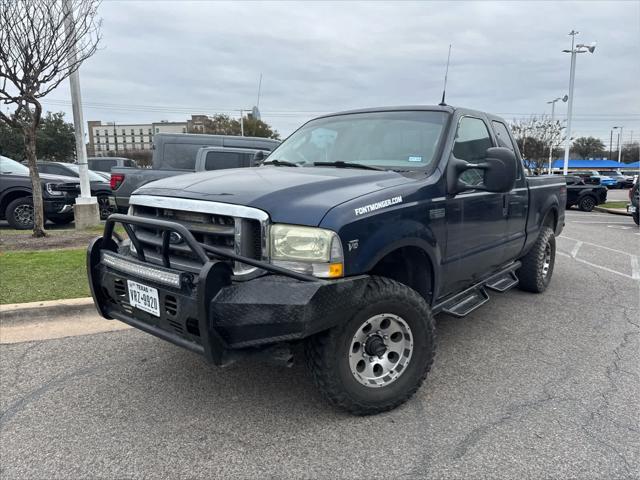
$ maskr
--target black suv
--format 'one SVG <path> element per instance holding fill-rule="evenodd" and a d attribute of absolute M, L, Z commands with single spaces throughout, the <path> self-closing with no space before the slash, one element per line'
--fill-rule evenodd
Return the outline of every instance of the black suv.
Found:
<path fill-rule="evenodd" d="M 90 170 L 88 172 L 89 176 L 91 195 L 97 197 L 101 220 L 105 220 L 115 210 L 110 205 L 109 197 L 112 196 L 112 193 L 109 180 L 94 171 Z M 38 163 L 38 169 L 40 173 L 66 176 L 70 177 L 79 178 L 79 165 L 61 162 L 42 161 Z"/>
<path fill-rule="evenodd" d="M 18 229 L 29 229 L 33 227 L 34 211 L 33 213 L 32 185 L 29 170 L 26 166 L 6 157 L 0 156 L 0 219 L 6 219 L 11 227 Z M 79 192 L 79 182 L 74 178 L 63 176 L 41 174 L 40 178 L 42 186 L 43 204 L 45 218 L 57 224 L 67 224 L 74 220 L 73 205 Z"/>

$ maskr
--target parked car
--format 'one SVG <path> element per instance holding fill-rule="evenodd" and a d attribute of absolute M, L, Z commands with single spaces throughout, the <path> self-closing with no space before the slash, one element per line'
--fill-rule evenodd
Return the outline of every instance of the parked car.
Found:
<path fill-rule="evenodd" d="M 627 206 L 627 212 L 632 214 L 633 219 L 636 225 L 640 225 L 640 217 L 639 219 L 640 211 L 640 187 L 638 177 L 636 177 L 635 182 L 633 186 L 629 191 L 629 196 L 630 202 Z"/>
<path fill-rule="evenodd" d="M 89 169 L 94 171 L 105 172 L 110 173 L 113 167 L 119 167 L 138 168 L 136 162 L 130 159 L 121 157 L 89 157 L 87 161 Z"/>
<path fill-rule="evenodd" d="M 575 205 L 581 210 L 587 212 L 592 211 L 595 206 L 605 203 L 607 199 L 607 188 L 601 185 L 587 185 L 579 176 L 565 176 L 567 187 L 567 197 L 566 208 L 568 209 Z"/>
<path fill-rule="evenodd" d="M 569 174 L 581 177 L 586 184 L 597 185 L 601 185 L 606 187 L 617 188 L 618 183 L 615 179 L 605 175 L 601 175 L 598 171 L 594 170 L 589 171 L 579 171 L 569 172 Z"/>
<path fill-rule="evenodd" d="M 119 211 L 126 212 L 129 206 L 129 197 L 137 188 L 150 182 L 159 179 L 194 172 L 222 169 L 246 167 L 253 165 L 253 156 L 258 150 L 268 153 L 279 145 L 279 141 L 265 138 L 232 136 L 189 134 L 155 134 L 154 139 L 153 164 L 151 169 L 141 169 L 133 170 L 125 168 L 114 168 L 111 173 L 111 184 L 114 205 Z"/>
<path fill-rule="evenodd" d="M 0 156 L 0 219 L 6 219 L 11 227 L 17 229 L 28 229 L 33 228 L 34 217 L 33 200 L 33 192 L 31 178 L 27 167 L 7 157 Z M 73 207 L 76 198 L 79 193 L 79 183 L 77 179 L 66 176 L 40 174 L 42 189 L 44 218 L 58 224 L 66 224 L 74 221 Z"/>
<path fill-rule="evenodd" d="M 99 206 L 100 218 L 103 220 L 116 210 L 111 206 L 110 198 L 112 194 L 110 186 L 110 181 L 96 172 L 89 170 L 89 175 L 91 195 L 96 197 Z M 70 177 L 79 178 L 79 165 L 61 162 L 53 162 L 43 161 L 38 163 L 38 168 L 41 173 L 60 175 L 64 175 Z"/>
<path fill-rule="evenodd" d="M 505 120 L 486 113 L 443 105 L 367 109 L 324 116 L 306 123 L 275 149 L 261 167 L 195 173 L 159 180 L 140 187 L 131 197 L 130 215 L 115 214 L 107 221 L 104 234 L 91 243 L 88 254 L 88 275 L 95 304 L 102 317 L 115 318 L 203 356 L 213 364 L 222 365 L 249 354 L 290 365 L 292 347 L 302 343 L 315 383 L 333 405 L 356 414 L 374 414 L 392 409 L 408 400 L 422 384 L 434 360 L 436 313 L 463 317 L 490 300 L 488 290 L 503 292 L 519 284 L 527 292 L 544 292 L 553 275 L 557 236 L 563 230 L 567 188 L 564 179 L 551 176 L 526 177 L 519 152 Z M 126 224 L 132 234 L 127 242 L 112 237 L 115 222 Z"/>
<path fill-rule="evenodd" d="M 605 176 L 609 177 L 615 180 L 616 182 L 615 188 L 631 188 L 633 185 L 633 176 L 625 175 L 620 172 L 616 171 L 599 171 L 598 173 Z"/>

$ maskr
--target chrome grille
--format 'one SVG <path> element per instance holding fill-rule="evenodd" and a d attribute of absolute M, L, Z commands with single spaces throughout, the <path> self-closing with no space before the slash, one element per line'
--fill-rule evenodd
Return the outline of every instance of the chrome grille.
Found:
<path fill-rule="evenodd" d="M 198 242 L 250 258 L 259 260 L 263 259 L 263 232 L 267 217 L 264 212 L 246 207 L 211 202 L 148 196 L 132 196 L 130 214 L 138 217 L 159 219 L 179 223 L 189 230 Z M 134 231 L 143 248 L 146 259 L 151 262 L 162 266 L 162 230 L 150 227 L 134 226 Z M 200 271 L 201 263 L 184 241 L 173 235 L 170 244 L 170 263 L 173 268 L 196 272 Z M 228 260 L 236 276 L 252 272 L 256 268 Z M 243 212 L 243 207 L 250 214 L 256 213 L 252 219 L 236 215 Z M 212 260 L 215 255 L 207 253 Z"/>

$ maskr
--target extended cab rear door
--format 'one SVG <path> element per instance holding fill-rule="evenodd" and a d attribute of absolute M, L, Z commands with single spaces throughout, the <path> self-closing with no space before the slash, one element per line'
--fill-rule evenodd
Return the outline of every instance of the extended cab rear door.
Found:
<path fill-rule="evenodd" d="M 517 258 L 524 247 L 526 236 L 526 223 L 529 205 L 529 193 L 526 179 L 519 151 L 511 135 L 507 126 L 501 120 L 491 119 L 491 126 L 495 135 L 498 146 L 508 148 L 514 152 L 518 162 L 518 175 L 514 188 L 503 196 L 504 204 L 504 213 L 506 220 L 506 229 L 504 241 L 504 249 L 505 261 Z"/>

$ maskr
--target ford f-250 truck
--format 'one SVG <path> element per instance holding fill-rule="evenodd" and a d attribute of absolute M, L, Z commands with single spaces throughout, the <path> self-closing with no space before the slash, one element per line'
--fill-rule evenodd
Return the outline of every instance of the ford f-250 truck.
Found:
<path fill-rule="evenodd" d="M 147 184 L 132 195 L 129 215 L 112 214 L 102 236 L 90 243 L 87 265 L 92 293 L 99 312 L 198 353 L 217 366 L 247 355 L 258 355 L 288 365 L 292 347 L 302 342 L 307 363 L 320 390 L 332 404 L 356 414 L 373 414 L 391 409 L 405 402 L 422 385 L 436 353 L 434 315 L 444 313 L 462 318 L 489 300 L 489 290 L 503 292 L 517 285 L 525 291 L 544 292 L 552 276 L 556 249 L 555 237 L 564 227 L 566 182 L 559 177 L 526 177 L 519 152 L 503 119 L 485 113 L 446 106 L 420 106 L 361 110 L 324 116 L 306 123 L 278 147 L 260 167 L 184 175 Z M 113 228 L 119 222 L 127 230 L 129 241 L 115 237 Z"/>

